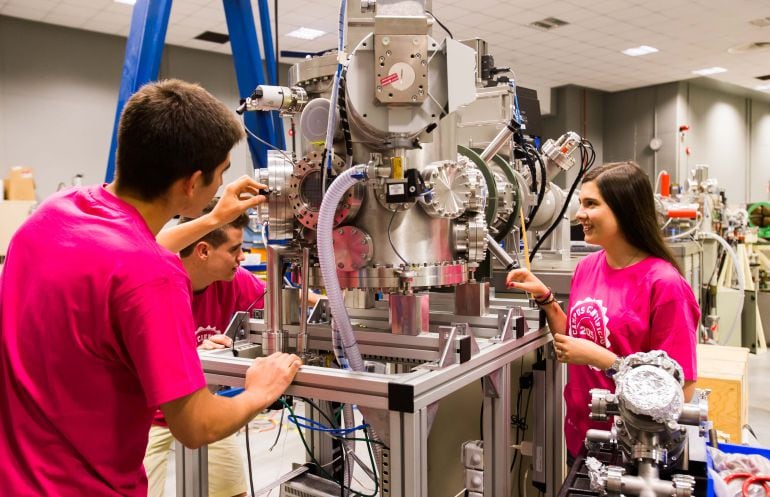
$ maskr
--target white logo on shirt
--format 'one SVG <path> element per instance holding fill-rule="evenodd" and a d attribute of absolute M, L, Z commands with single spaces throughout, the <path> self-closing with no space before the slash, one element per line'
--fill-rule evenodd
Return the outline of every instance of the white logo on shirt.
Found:
<path fill-rule="evenodd" d="M 197 329 L 195 333 L 196 337 L 196 345 L 199 346 L 207 339 L 213 336 L 221 333 L 216 327 L 212 326 L 208 326 L 204 327 L 202 326 Z"/>
<path fill-rule="evenodd" d="M 570 310 L 569 321 L 569 332 L 571 336 L 592 341 L 606 348 L 610 348 L 611 344 L 609 339 L 611 332 L 608 327 L 607 309 L 603 304 L 602 300 L 588 297 L 575 303 Z"/>

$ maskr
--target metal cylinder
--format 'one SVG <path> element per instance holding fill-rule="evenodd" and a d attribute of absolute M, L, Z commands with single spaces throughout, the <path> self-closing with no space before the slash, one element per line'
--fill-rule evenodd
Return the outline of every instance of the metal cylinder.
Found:
<path fill-rule="evenodd" d="M 265 303 L 267 332 L 277 332 L 282 330 L 282 301 L 283 273 L 283 261 L 282 254 L 286 251 L 285 247 L 268 243 L 267 250 L 267 281 L 268 291 L 266 295 Z"/>
<path fill-rule="evenodd" d="M 487 162 L 495 155 L 506 145 L 513 135 L 513 130 L 508 126 L 506 126 L 498 133 L 480 155 L 481 159 Z"/>
<path fill-rule="evenodd" d="M 389 321 L 391 328 L 392 334 L 407 335 L 414 336 L 429 330 L 429 294 L 410 295 L 390 294 L 389 299 Z"/>
<path fill-rule="evenodd" d="M 281 323 L 284 325 L 296 325 L 301 323 L 300 303 L 301 303 L 300 295 L 301 291 L 299 288 L 284 288 L 282 291 L 281 316 Z"/>
<path fill-rule="evenodd" d="M 285 352 L 288 344 L 288 333 L 280 331 L 276 332 L 270 331 L 265 331 L 262 335 L 262 347 L 264 355 L 267 356 L 277 352 Z"/>
<path fill-rule="evenodd" d="M 487 246 L 490 251 L 498 260 L 504 266 L 506 270 L 516 269 L 517 265 L 513 258 L 505 251 L 491 235 L 487 234 L 486 237 L 487 242 Z"/>

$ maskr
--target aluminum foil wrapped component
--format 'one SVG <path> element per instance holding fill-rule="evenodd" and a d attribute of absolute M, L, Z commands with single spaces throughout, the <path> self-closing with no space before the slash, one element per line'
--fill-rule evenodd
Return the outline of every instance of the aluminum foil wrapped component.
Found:
<path fill-rule="evenodd" d="M 659 367 L 650 365 L 642 365 L 634 368 L 627 369 L 621 377 L 616 382 L 616 394 L 623 399 L 622 406 L 635 414 L 651 417 L 654 421 L 664 424 L 670 421 L 676 422 L 681 414 L 684 402 L 683 390 L 675 378 Z"/>
<path fill-rule="evenodd" d="M 585 463 L 590 481 L 590 490 L 597 492 L 602 492 L 606 489 L 607 475 L 607 467 L 595 457 L 589 457 L 585 459 Z"/>

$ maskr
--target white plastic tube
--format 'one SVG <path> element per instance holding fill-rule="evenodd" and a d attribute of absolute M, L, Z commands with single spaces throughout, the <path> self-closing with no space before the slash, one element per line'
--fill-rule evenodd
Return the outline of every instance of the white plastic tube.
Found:
<path fill-rule="evenodd" d="M 738 317 L 743 310 L 743 306 L 745 294 L 745 283 L 743 270 L 740 266 L 738 258 L 735 251 L 724 238 L 714 233 L 707 232 L 703 232 L 699 235 L 703 238 L 707 238 L 715 240 L 720 243 L 730 256 L 734 266 L 738 283 L 739 296 L 737 310 L 728 334 L 723 343 L 728 344 L 735 330 L 738 321 Z"/>
<path fill-rule="evenodd" d="M 653 193 L 657 193 L 660 186 L 661 179 L 663 174 L 670 174 L 665 170 L 661 170 L 656 177 L 655 187 L 654 188 Z"/>
<path fill-rule="evenodd" d="M 320 206 L 317 229 L 317 245 L 321 269 L 329 303 L 336 327 L 339 331 L 344 355 L 353 371 L 364 371 L 364 366 L 344 303 L 342 291 L 340 287 L 334 255 L 333 238 L 334 217 L 338 204 L 350 187 L 366 178 L 366 165 L 358 165 L 341 173 L 332 183 L 326 193 Z"/>
<path fill-rule="evenodd" d="M 702 222 L 702 216 L 698 213 L 698 218 L 695 223 L 691 228 L 684 232 L 669 236 L 664 238 L 667 241 L 675 240 L 687 237 L 694 234 L 700 229 Z"/>

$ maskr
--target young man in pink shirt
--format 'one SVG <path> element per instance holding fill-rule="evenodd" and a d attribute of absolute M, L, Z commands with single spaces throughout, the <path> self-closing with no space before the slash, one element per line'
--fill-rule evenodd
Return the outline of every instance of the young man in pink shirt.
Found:
<path fill-rule="evenodd" d="M 208 391 L 190 331 L 193 327 L 190 280 L 176 255 L 156 244 L 155 235 L 175 214 L 198 215 L 221 184 L 222 173 L 229 167 L 229 151 L 243 136 L 242 127 L 227 108 L 199 86 L 175 80 L 147 84 L 129 99 L 120 118 L 115 183 L 72 189 L 52 195 L 22 226 L 11 241 L 0 281 L 0 397 L 0 495 L 29 496 L 147 495 L 147 483 L 142 464 L 153 414 L 160 407 L 175 438 L 193 449 L 230 435 L 277 398 L 293 378 L 301 362 L 295 355 L 280 354 L 255 361 L 245 379 L 246 392 L 234 398 L 215 397 Z M 210 221 L 219 226 L 265 198 L 256 196 L 247 201 L 239 200 L 242 193 L 256 194 L 261 185 L 245 177 L 225 192 L 226 201 Z"/>

